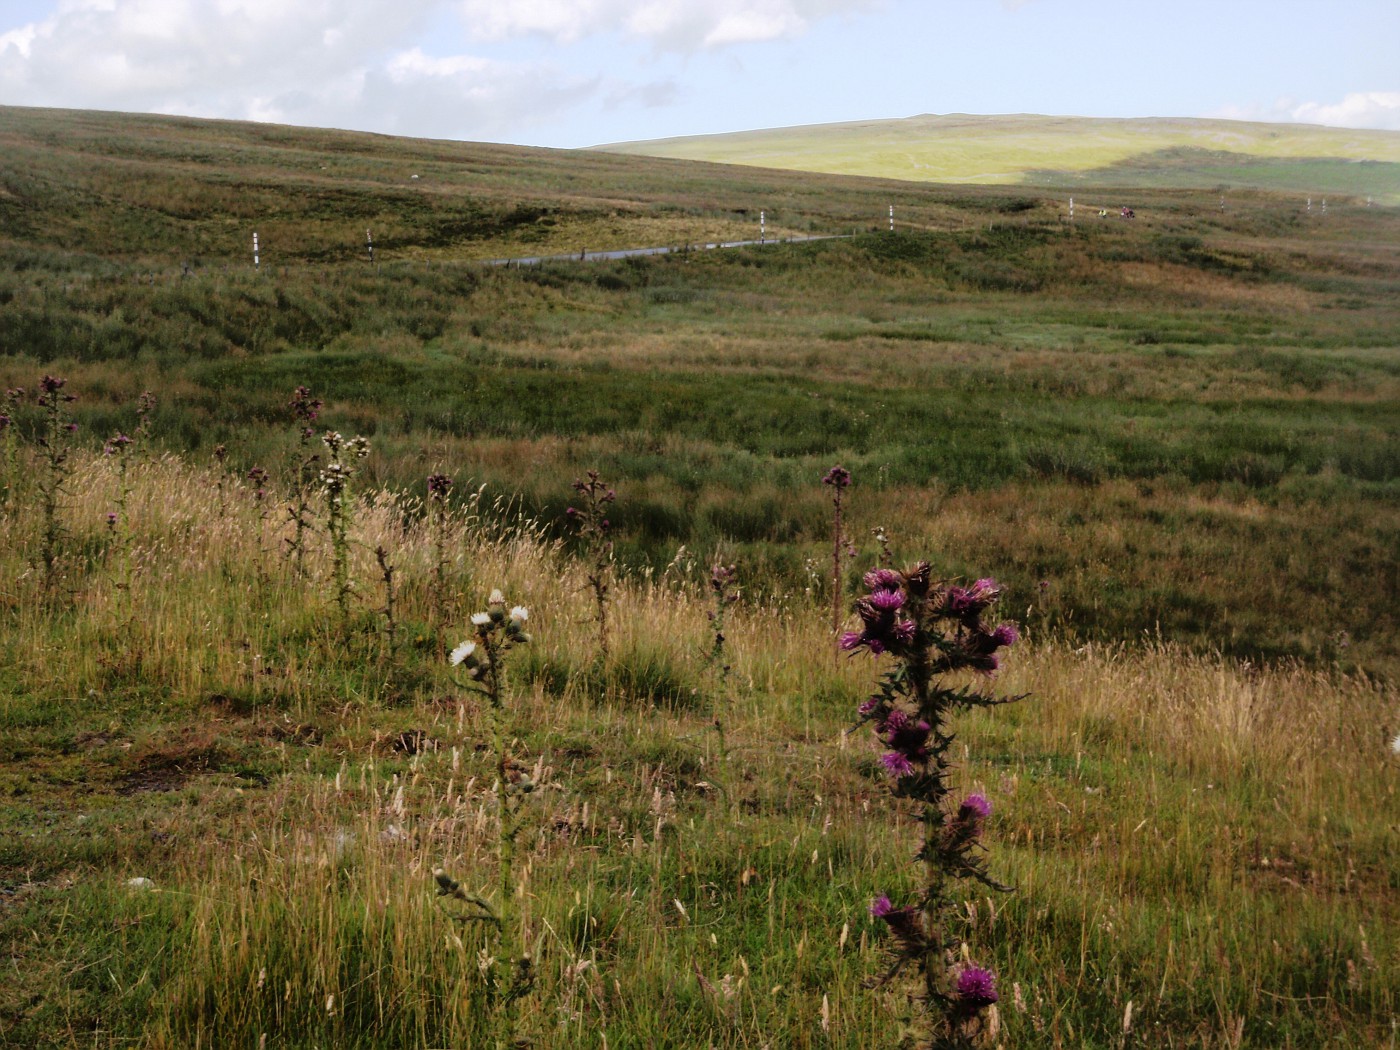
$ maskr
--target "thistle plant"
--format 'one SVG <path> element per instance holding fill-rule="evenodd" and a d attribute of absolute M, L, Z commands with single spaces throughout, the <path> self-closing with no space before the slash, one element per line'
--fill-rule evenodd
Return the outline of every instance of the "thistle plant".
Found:
<path fill-rule="evenodd" d="M 298 576 L 305 575 L 305 533 L 313 527 L 310 517 L 310 502 L 320 456 L 314 450 L 315 422 L 322 407 L 322 400 L 312 397 L 311 392 L 306 386 L 298 386 L 289 404 L 298 432 L 299 445 L 293 466 L 293 484 L 291 500 L 287 508 L 288 518 L 293 527 L 293 535 L 287 539 L 287 556 L 293 560 Z"/>
<path fill-rule="evenodd" d="M 602 480 L 598 471 L 588 470 L 584 479 L 576 479 L 572 486 L 582 498 L 580 507 L 568 507 L 566 513 L 576 524 L 581 542 L 588 556 L 588 582 L 595 598 L 595 615 L 599 632 L 598 654 L 600 660 L 606 661 L 608 654 L 607 607 L 613 550 L 610 520 L 607 516 L 607 506 L 616 500 L 615 490 Z"/>
<path fill-rule="evenodd" d="M 872 531 L 872 535 L 879 550 L 878 562 L 881 567 L 889 568 L 893 566 L 894 560 L 889 532 L 885 526 L 876 526 Z"/>
<path fill-rule="evenodd" d="M 326 531 L 331 547 L 331 578 L 333 594 L 343 632 L 348 632 L 350 620 L 350 600 L 354 590 L 349 577 L 350 544 L 349 537 L 353 506 L 349 493 L 349 485 L 357 470 L 358 462 L 369 454 L 369 441 L 359 436 L 346 440 L 336 431 L 327 431 L 321 438 L 328 452 L 328 461 L 320 475 L 326 503 Z"/>
<path fill-rule="evenodd" d="M 264 561 L 265 557 L 264 540 L 268 515 L 267 494 L 266 488 L 269 477 L 268 471 L 260 466 L 254 466 L 245 474 L 245 479 L 253 488 L 253 498 L 258 520 L 257 539 L 258 563 L 257 567 L 259 580 L 265 582 L 267 572 Z"/>
<path fill-rule="evenodd" d="M 722 686 L 732 668 L 726 661 L 726 637 L 724 633 L 726 614 L 729 607 L 739 599 L 739 593 L 734 588 L 737 578 L 736 565 L 725 566 L 721 561 L 711 567 L 709 586 L 712 608 L 706 614 L 711 627 L 712 643 L 706 658 L 707 665 L 714 671 Z"/>
<path fill-rule="evenodd" d="M 117 475 L 117 490 L 114 502 L 116 510 L 108 513 L 106 519 L 109 532 L 117 549 L 119 565 L 116 587 L 123 592 L 129 591 L 131 574 L 131 534 L 128 505 L 131 491 L 129 476 L 129 455 L 135 439 L 123 433 L 117 433 L 104 444 L 103 454 L 115 460 Z"/>
<path fill-rule="evenodd" d="M 430 534 L 433 553 L 433 567 L 429 599 L 431 625 L 436 630 L 442 621 L 446 601 L 448 500 L 453 484 L 453 479 L 444 473 L 433 473 L 427 477 L 427 504 Z"/>
<path fill-rule="evenodd" d="M 495 954 L 484 956 L 482 968 L 492 1009 L 498 1011 L 498 1047 L 514 1047 L 518 1001 L 534 987 L 534 961 L 524 948 L 523 922 L 513 906 L 516 895 L 514 864 L 516 842 L 525 820 L 524 801 L 536 788 L 532 780 L 511 757 L 508 742 L 504 678 L 505 657 L 513 647 L 531 642 L 526 629 L 530 613 L 523 605 L 508 609 L 501 591 L 492 590 L 486 611 L 472 614 L 472 636 L 457 646 L 449 656 L 456 684 L 485 696 L 490 719 L 497 807 L 497 896 L 494 903 L 484 895 L 470 893 L 442 869 L 435 871 L 439 894 L 465 903 L 473 909 L 463 920 L 487 922 L 496 935 Z"/>
<path fill-rule="evenodd" d="M 832 626 L 832 636 L 834 641 L 840 633 L 844 592 L 842 582 L 842 562 L 847 544 L 843 533 L 843 496 L 851 481 L 850 471 L 838 465 L 833 467 L 822 477 L 822 483 L 832 489 L 833 515 L 833 547 L 831 576 Z"/>
<path fill-rule="evenodd" d="M 388 560 L 388 551 L 380 544 L 374 552 L 384 586 L 385 596 L 385 603 L 381 611 L 385 621 L 385 631 L 389 656 L 393 655 L 396 643 L 397 622 L 396 617 L 395 568 Z"/>
<path fill-rule="evenodd" d="M 69 441 L 79 426 L 67 418 L 67 406 L 76 400 L 76 396 L 62 392 L 67 380 L 45 374 L 41 380 L 37 401 L 42 414 L 41 428 L 38 440 L 44 468 L 40 475 L 39 486 L 43 525 L 41 555 L 44 567 L 45 593 L 52 597 L 56 591 L 60 544 L 66 531 L 59 515 L 63 492 L 70 470 L 67 463 L 70 450 Z"/>
<path fill-rule="evenodd" d="M 730 606 L 738 600 L 739 593 L 735 586 L 737 571 L 735 566 L 718 562 L 711 567 L 709 585 L 712 607 L 707 613 L 712 633 L 711 645 L 706 657 L 706 664 L 717 680 L 718 692 L 717 704 L 721 709 L 716 711 L 713 723 L 718 739 L 720 763 L 724 766 L 727 780 L 728 751 L 725 720 L 728 715 L 728 678 L 731 667 L 727 660 L 725 625 L 726 614 Z M 728 801 L 729 797 L 728 785 L 721 788 Z"/>
<path fill-rule="evenodd" d="M 927 561 L 905 572 L 879 567 L 863 577 L 866 593 L 855 602 L 862 629 L 842 635 L 841 649 L 891 655 L 894 664 L 858 711 L 862 722 L 870 725 L 883 750 L 880 761 L 890 779 L 893 797 L 913 807 L 923 837 L 916 858 L 923 866 L 923 886 L 899 906 L 883 895 L 869 909 L 892 933 L 895 959 L 884 981 L 909 968 L 916 970 L 930 1046 L 939 1050 L 978 1047 L 994 1036 L 999 1024 L 995 1006 L 998 997 L 993 973 L 970 962 L 969 947 L 957 931 L 956 885 L 966 879 L 997 890 L 1010 890 L 988 874 L 981 837 L 992 806 L 980 793 L 952 800 L 952 715 L 963 709 L 995 706 L 1022 698 L 988 696 L 965 684 L 957 689 L 945 683 L 948 676 L 966 670 L 992 676 L 999 666 L 999 651 L 1019 640 L 1018 628 L 1010 621 L 990 628 L 985 620 L 1002 592 L 992 579 L 980 579 L 969 587 L 932 584 Z"/>

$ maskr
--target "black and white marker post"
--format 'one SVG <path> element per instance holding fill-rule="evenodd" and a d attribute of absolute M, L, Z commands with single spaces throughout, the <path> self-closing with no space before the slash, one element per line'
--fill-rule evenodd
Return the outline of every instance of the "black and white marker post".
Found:
<path fill-rule="evenodd" d="M 253 234 L 253 258 L 255 271 L 260 270 L 259 247 L 258 235 L 256 231 Z"/>

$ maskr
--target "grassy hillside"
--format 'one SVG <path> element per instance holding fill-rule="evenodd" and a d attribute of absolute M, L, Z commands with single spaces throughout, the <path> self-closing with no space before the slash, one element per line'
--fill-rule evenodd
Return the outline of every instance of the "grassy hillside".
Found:
<path fill-rule="evenodd" d="M 1046 579 L 1057 619 L 1094 637 L 1125 638 L 1145 630 L 1246 656 L 1355 661 L 1374 670 L 1394 668 L 1396 427 L 1397 218 L 1393 209 L 1334 206 L 1326 215 L 1263 193 L 1241 196 L 1222 214 L 1214 194 L 1158 190 L 1140 199 L 1138 220 L 1066 219 L 1058 203 L 1005 188 L 953 189 L 599 155 L 408 141 L 250 125 L 6 110 L 4 271 L 0 271 L 0 379 L 15 387 L 60 366 L 81 389 L 80 420 L 93 442 L 124 422 L 140 389 L 165 390 L 157 432 L 170 447 L 202 453 L 222 441 L 243 469 L 285 454 L 280 419 L 289 390 L 306 383 L 328 400 L 334 425 L 380 437 L 375 479 L 406 487 L 444 456 L 546 521 L 560 523 L 569 480 L 590 460 L 630 487 L 622 549 L 633 564 L 665 565 L 677 546 L 734 545 L 771 587 L 796 586 L 820 547 L 820 514 L 806 482 L 839 458 L 876 491 L 910 548 L 945 548 L 950 572 L 995 559 L 1028 593 Z M 471 258 L 709 239 L 752 230 L 753 202 L 771 202 L 769 231 L 838 232 L 896 194 L 901 230 L 838 241 L 510 271 L 472 265 Z M 1313 612 L 1343 569 L 1364 582 L 1321 623 Z M 363 226 L 378 228 L 376 266 L 363 253 Z M 252 228 L 261 233 L 262 270 L 250 266 Z"/>
<path fill-rule="evenodd" d="M 974 116 L 955 114 L 808 126 L 616 144 L 598 147 L 609 152 L 941 183 L 1020 184 L 1061 187 L 1133 187 L 1256 188 L 1373 198 L 1391 204 L 1400 203 L 1400 133 L 1201 119 L 1119 119 L 1033 116 Z"/>
<path fill-rule="evenodd" d="M 516 1029 L 537 1047 L 866 1047 L 896 1043 L 908 989 L 867 983 L 889 966 L 889 937 L 867 909 L 873 896 L 915 894 L 910 800 L 893 799 L 869 729 L 845 735 L 883 662 L 834 656 L 831 619 L 883 554 L 962 580 L 994 574 L 1025 634 L 998 676 L 955 680 L 1032 697 L 958 722 L 956 788 L 991 797 L 987 862 L 1017 893 L 968 895 L 953 926 L 998 975 L 1006 1046 L 1382 1047 L 1400 1016 L 1400 891 L 1392 861 L 1400 803 L 1389 740 L 1400 730 L 1400 211 L 1342 201 L 1308 213 L 1293 194 L 1164 188 L 1134 190 L 1135 221 L 1064 215 L 1063 198 L 1023 186 L 949 186 L 155 117 L 0 109 L 0 390 L 0 485 L 0 1047 L 481 1047 L 493 1043 L 486 980 L 502 942 L 433 889 L 437 865 L 506 909 L 537 970 Z M 528 608 L 531 640 L 507 660 L 504 715 L 445 665 L 494 587 Z M 751 237 L 761 207 L 771 233 L 855 233 L 837 240 L 524 268 L 483 267 L 480 259 Z M 575 480 L 593 468 L 615 489 L 608 558 L 579 537 Z M 345 500 L 322 485 L 325 428 L 370 441 Z M 502 860 L 499 776 L 528 784 L 512 870 Z M 842 571 L 833 583 L 832 492 L 819 481 L 834 463 L 848 467 Z M 717 604 L 709 583 L 715 563 L 736 567 L 738 600 Z M 606 573 L 610 646 L 600 647 L 592 581 Z M 325 403 L 310 424 L 290 406 L 299 385 Z M 457 479 L 444 505 L 425 498 L 432 473 Z M 74 401 L 35 402 L 44 375 Z"/>

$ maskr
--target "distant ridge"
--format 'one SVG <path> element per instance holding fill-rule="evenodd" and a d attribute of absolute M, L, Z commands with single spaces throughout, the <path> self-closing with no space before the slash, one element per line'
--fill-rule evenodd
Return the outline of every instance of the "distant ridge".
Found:
<path fill-rule="evenodd" d="M 1241 187 L 1371 196 L 1386 203 L 1400 203 L 1400 132 L 1193 118 L 1101 118 L 1023 114 L 984 116 L 957 113 L 768 129 L 602 145 L 599 151 L 818 172 L 949 183 L 1179 187 Z"/>

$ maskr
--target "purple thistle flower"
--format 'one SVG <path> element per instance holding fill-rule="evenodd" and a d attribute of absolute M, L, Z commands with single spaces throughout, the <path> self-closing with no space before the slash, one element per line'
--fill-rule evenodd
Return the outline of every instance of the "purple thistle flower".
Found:
<path fill-rule="evenodd" d="M 430 498 L 441 501 L 446 498 L 453 484 L 453 480 L 450 476 L 440 473 L 435 473 L 428 476 L 427 481 L 427 490 Z"/>
<path fill-rule="evenodd" d="M 902 645 L 908 645 L 913 639 L 917 630 L 916 624 L 911 620 L 903 620 L 896 623 L 891 630 L 892 637 Z"/>
<path fill-rule="evenodd" d="M 858 705 L 857 711 L 863 717 L 869 717 L 880 708 L 882 701 L 880 696 L 872 696 L 867 699 Z"/>
<path fill-rule="evenodd" d="M 864 641 L 864 636 L 859 632 L 852 631 L 843 633 L 839 641 L 839 646 L 842 651 L 850 651 L 859 647 Z"/>
<path fill-rule="evenodd" d="M 0 414 L 0 431 L 7 429 L 12 423 L 11 417 L 5 414 Z"/>
<path fill-rule="evenodd" d="M 977 966 L 968 966 L 962 970 L 957 979 L 956 990 L 960 999 L 972 1006 L 979 1008 L 995 1003 L 999 997 L 995 984 L 995 976 L 991 971 Z"/>
<path fill-rule="evenodd" d="M 890 899 L 886 894 L 873 899 L 869 907 L 869 914 L 874 918 L 883 918 L 895 910 Z"/>
<path fill-rule="evenodd" d="M 70 422 L 65 424 L 64 429 L 69 433 L 75 433 L 80 428 L 76 422 Z"/>
<path fill-rule="evenodd" d="M 109 528 L 114 528 L 118 521 L 118 516 L 116 512 L 108 512 L 106 515 L 106 522 Z"/>
<path fill-rule="evenodd" d="M 1001 586 L 992 578 L 982 578 L 975 581 L 969 592 L 974 600 L 984 603 L 989 603 L 995 600 L 1001 593 Z"/>
<path fill-rule="evenodd" d="M 885 612 L 890 612 L 901 608 L 905 601 L 905 595 L 903 591 L 898 589 L 887 589 L 881 588 L 873 592 L 868 599 L 871 606 L 875 609 Z"/>
<path fill-rule="evenodd" d="M 842 490 L 851 484 L 851 476 L 849 471 L 838 465 L 831 468 L 822 479 L 823 484 L 832 486 L 838 490 Z"/>
<path fill-rule="evenodd" d="M 880 756 L 880 760 L 889 775 L 896 778 L 904 777 L 914 772 L 914 767 L 908 756 L 899 751 L 887 751 Z"/>
<path fill-rule="evenodd" d="M 958 815 L 960 819 L 981 821 L 987 819 L 992 811 L 991 803 L 986 797 L 979 793 L 975 793 L 967 796 L 961 803 Z"/>
<path fill-rule="evenodd" d="M 41 380 L 41 387 L 44 392 L 48 394 L 54 394 L 65 385 L 66 380 L 48 375 L 44 375 Z"/>
<path fill-rule="evenodd" d="M 1015 644 L 1020 638 L 1019 630 L 1016 624 L 1008 621 L 999 625 L 993 632 L 991 636 L 998 646 L 1008 647 Z"/>
<path fill-rule="evenodd" d="M 901 587 L 904 582 L 903 576 L 894 570 L 885 568 L 879 568 L 866 573 L 863 578 L 864 585 L 872 591 L 880 589 L 893 589 Z"/>

